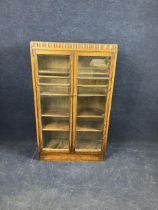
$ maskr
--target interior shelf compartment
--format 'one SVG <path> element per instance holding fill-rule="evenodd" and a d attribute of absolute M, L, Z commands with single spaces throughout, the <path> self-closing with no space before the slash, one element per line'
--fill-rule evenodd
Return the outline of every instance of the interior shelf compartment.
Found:
<path fill-rule="evenodd" d="M 78 110 L 77 115 L 78 118 L 103 118 L 104 117 L 104 113 L 103 110 L 97 109 L 93 109 L 91 108 L 87 109 L 89 108 L 85 109 Z"/>
<path fill-rule="evenodd" d="M 69 73 L 69 69 L 64 69 L 63 67 L 62 69 L 61 68 L 57 69 L 57 68 L 54 68 L 54 69 L 41 69 L 39 70 L 39 73 L 59 73 L 59 74 L 65 74 L 65 73 L 68 74 Z M 60 69 L 61 69 L 61 70 Z"/>
<path fill-rule="evenodd" d="M 101 85 L 108 86 L 109 80 L 96 80 L 92 79 L 94 80 L 91 80 L 87 79 L 89 80 L 83 79 L 79 79 L 78 82 L 77 86 L 78 85 L 90 85 L 94 86 L 97 85 Z"/>
<path fill-rule="evenodd" d="M 52 131 L 48 132 L 43 132 L 43 146 L 44 148 L 55 149 L 64 149 L 68 150 L 69 148 L 69 132 L 64 132 L 54 131 L 50 132 Z"/>
<path fill-rule="evenodd" d="M 99 69 L 103 70 L 107 69 L 108 70 L 110 66 L 110 57 L 104 57 L 94 56 L 96 57 L 90 56 L 80 56 L 79 59 L 79 69 L 88 69 L 88 70 L 92 69 L 99 70 L 97 69 L 101 70 Z"/>
<path fill-rule="evenodd" d="M 69 149 L 69 145 L 67 140 L 52 139 L 50 139 L 47 144 L 45 144 L 44 148 L 54 149 L 58 149 L 56 150 L 60 149 L 64 149 L 68 150 Z"/>
<path fill-rule="evenodd" d="M 52 77 L 59 78 L 68 77 L 69 75 L 69 73 L 67 72 L 55 72 L 43 71 L 39 71 L 39 76 L 42 77 L 47 77 L 45 76 L 49 77 L 47 76 Z"/>
<path fill-rule="evenodd" d="M 77 132 L 75 146 L 75 150 L 77 151 L 82 150 L 86 151 L 87 150 L 101 150 L 102 138 L 102 133 L 97 133 L 87 132 L 83 133 L 85 132 Z"/>
<path fill-rule="evenodd" d="M 83 77 L 79 76 L 78 79 L 81 80 L 109 80 L 109 77 Z"/>
<path fill-rule="evenodd" d="M 54 78 L 48 76 L 44 77 L 45 76 L 39 76 L 39 83 L 41 83 L 54 84 L 54 85 L 57 84 L 70 84 L 70 78 L 68 77 L 63 77 L 65 78 L 61 77 L 63 78 L 59 77 L 54 77 L 56 78 L 52 77 Z"/>
<path fill-rule="evenodd" d="M 99 71 L 97 70 L 105 71 L 109 71 L 109 66 L 105 66 L 107 67 L 103 66 L 104 67 L 101 66 L 96 67 L 92 66 L 84 66 L 86 67 L 82 66 L 82 68 L 80 65 L 79 70 L 85 71 L 83 70 L 89 70 L 87 71 L 91 70 L 95 70 Z"/>
<path fill-rule="evenodd" d="M 59 67 L 61 68 L 55 67 L 51 67 L 53 68 L 40 68 L 39 71 L 43 71 L 46 72 L 44 71 L 54 72 L 52 71 L 59 72 L 68 72 L 70 69 L 70 67 L 66 68 L 68 67 Z"/>
<path fill-rule="evenodd" d="M 103 123 L 103 118 L 98 118 L 97 120 L 93 118 L 93 120 L 89 118 L 77 118 L 76 129 L 76 131 L 81 132 L 102 132 L 104 121 Z"/>
<path fill-rule="evenodd" d="M 43 126 L 42 130 L 45 131 L 69 131 L 69 125 L 68 124 L 60 123 L 49 123 L 51 124 L 47 124 Z"/>
<path fill-rule="evenodd" d="M 106 86 L 102 87 L 98 87 L 94 86 L 89 87 L 85 86 L 87 87 L 82 86 L 78 86 L 78 95 L 86 95 L 90 94 L 91 95 L 106 95 L 107 93 L 107 87 Z"/>
<path fill-rule="evenodd" d="M 68 77 L 58 77 L 60 76 L 56 77 L 46 76 L 40 76 L 39 74 L 39 83 L 40 83 L 55 84 L 53 85 L 58 84 L 62 84 L 60 85 L 65 84 L 70 84 L 70 78 Z"/>
<path fill-rule="evenodd" d="M 70 108 L 70 98 L 66 96 L 41 96 L 41 112 L 42 116 L 45 115 L 45 116 L 50 114 L 50 115 L 54 116 L 55 114 L 59 116 L 60 114 L 64 116 L 66 114 L 68 116 Z"/>
<path fill-rule="evenodd" d="M 69 113 L 67 112 L 62 111 L 64 110 L 57 110 L 53 111 L 54 110 L 50 111 L 47 111 L 43 113 L 42 112 L 42 117 L 59 117 L 63 118 L 61 117 L 66 118 L 64 117 L 68 118 L 69 117 Z"/>
<path fill-rule="evenodd" d="M 56 93 L 52 93 L 44 92 L 39 94 L 42 96 L 69 96 L 69 94 Z"/>
<path fill-rule="evenodd" d="M 45 131 L 69 131 L 69 119 L 67 118 L 62 118 L 55 117 L 51 118 L 42 118 L 42 130 Z"/>
<path fill-rule="evenodd" d="M 110 74 L 107 72 L 103 72 L 89 71 L 79 71 L 78 74 L 81 75 L 100 75 L 105 76 Z"/>
<path fill-rule="evenodd" d="M 101 96 L 102 97 L 107 95 L 105 94 L 95 94 L 91 93 L 93 94 L 78 94 L 79 97 L 88 97 L 86 96 L 90 97 Z"/>
<path fill-rule="evenodd" d="M 70 84 L 66 84 L 54 83 L 40 83 L 37 85 L 44 86 L 66 86 L 66 87 L 70 86 Z"/>
<path fill-rule="evenodd" d="M 69 55 L 46 55 L 42 54 L 44 55 L 39 55 L 38 58 L 38 65 L 39 69 L 56 69 L 60 70 L 65 69 L 69 69 L 70 67 L 70 59 Z"/>
<path fill-rule="evenodd" d="M 88 140 L 78 140 L 76 144 L 75 152 L 76 150 L 76 152 L 83 151 L 88 152 L 89 150 L 89 152 L 93 150 L 101 151 L 101 140 L 96 141 Z"/>
<path fill-rule="evenodd" d="M 65 94 L 63 95 L 67 94 L 65 95 L 69 94 L 70 90 L 70 88 L 69 87 L 61 86 L 53 86 L 47 85 L 49 86 L 43 85 L 41 85 L 40 88 L 40 94 L 42 95 L 43 94 L 47 94 L 45 93 L 50 94 L 54 94 L 52 95 L 56 94 L 54 95 L 59 94 Z"/>
<path fill-rule="evenodd" d="M 108 80 L 109 79 L 109 75 L 95 74 L 80 74 L 79 73 L 78 78 L 81 79 L 85 78 L 86 80 L 91 79 L 98 79 L 96 80 L 100 79 L 104 79 Z"/>
<path fill-rule="evenodd" d="M 85 132 L 103 132 L 101 131 L 103 130 L 94 128 L 83 126 L 77 126 L 76 129 L 76 131 Z"/>
<path fill-rule="evenodd" d="M 83 115 L 87 113 L 94 115 L 94 114 L 100 116 L 102 116 L 105 111 L 105 105 L 106 97 L 78 97 L 77 100 L 77 115 L 81 115 L 81 114 Z"/>
<path fill-rule="evenodd" d="M 86 84 L 88 85 L 84 85 L 80 84 L 82 85 L 76 85 L 79 87 L 88 87 L 86 88 L 90 87 L 94 88 L 98 87 L 97 88 L 99 87 L 106 88 L 109 86 L 107 85 L 98 85 L 92 84 L 94 85 L 90 85 Z"/>
<path fill-rule="evenodd" d="M 52 78 L 57 79 L 69 79 L 69 77 L 68 76 L 64 76 L 52 75 L 39 75 L 39 78 L 43 78 L 54 79 Z"/>

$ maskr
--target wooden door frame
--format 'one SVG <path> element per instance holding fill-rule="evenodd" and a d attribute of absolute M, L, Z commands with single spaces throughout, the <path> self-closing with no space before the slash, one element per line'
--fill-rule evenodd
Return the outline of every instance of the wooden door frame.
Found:
<path fill-rule="evenodd" d="M 38 148 L 39 156 L 40 154 L 40 153 L 44 151 L 48 152 L 61 153 L 71 153 L 72 149 L 72 128 L 73 124 L 72 119 L 73 119 L 72 114 L 72 109 L 73 101 L 72 103 L 73 89 L 73 54 L 71 50 L 67 51 L 57 50 L 52 50 L 34 49 L 30 49 L 31 53 L 32 71 L 32 78 L 34 94 L 34 107 L 35 111 L 36 127 L 37 144 Z M 38 80 L 38 69 L 39 71 L 38 64 L 38 55 L 66 55 L 70 56 L 70 97 L 69 95 L 70 103 L 70 110 L 69 123 L 70 127 L 69 132 L 69 150 L 65 151 L 65 149 L 55 149 L 43 148 L 43 138 L 42 131 L 41 112 L 40 93 L 39 89 Z"/>
<path fill-rule="evenodd" d="M 79 50 L 75 50 L 74 53 L 74 83 L 73 106 L 73 135 L 72 133 L 73 139 L 73 143 L 72 145 L 74 154 L 75 153 L 94 154 L 101 154 L 104 159 L 106 149 L 108 132 L 110 116 L 111 107 L 113 90 L 114 83 L 115 71 L 117 56 L 117 52 L 101 51 L 96 51 L 92 50 L 90 51 L 83 50 L 85 51 Z M 101 56 L 107 56 L 111 57 L 110 67 L 109 76 L 109 80 L 107 93 L 104 112 L 104 122 L 103 133 L 102 138 L 101 151 L 90 150 L 85 152 L 79 151 L 76 152 L 75 150 L 76 134 L 77 114 L 77 87 L 78 67 L 78 60 L 79 56 Z"/>

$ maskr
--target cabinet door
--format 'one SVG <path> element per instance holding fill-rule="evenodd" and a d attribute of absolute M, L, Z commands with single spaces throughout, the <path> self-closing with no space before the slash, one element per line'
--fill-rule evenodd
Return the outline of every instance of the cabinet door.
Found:
<path fill-rule="evenodd" d="M 113 77 L 111 70 L 111 55 L 102 53 L 89 53 L 77 52 L 75 58 L 75 63 L 74 90 L 74 117 L 73 140 L 74 138 L 73 147 L 75 152 L 103 152 L 104 150 L 106 138 L 107 128 L 108 123 L 107 121 L 109 109 L 108 111 L 108 95 L 110 91 L 111 82 L 111 78 Z"/>
<path fill-rule="evenodd" d="M 72 84 L 73 80 L 72 73 L 72 57 L 70 52 L 56 52 L 40 50 L 36 50 L 36 65 L 35 72 L 37 96 L 37 104 L 38 108 L 37 113 L 38 117 L 39 137 L 40 143 L 39 144 L 40 149 L 48 150 L 57 152 L 58 151 L 70 152 L 71 146 L 72 124 Z"/>

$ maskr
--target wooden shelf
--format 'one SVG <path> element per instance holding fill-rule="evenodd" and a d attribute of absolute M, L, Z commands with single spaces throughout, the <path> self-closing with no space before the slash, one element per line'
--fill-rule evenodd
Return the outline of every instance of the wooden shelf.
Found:
<path fill-rule="evenodd" d="M 98 67 L 100 66 L 96 67 L 91 66 L 89 67 L 79 67 L 78 70 L 109 70 L 109 66 L 101 67 L 103 66 Z"/>
<path fill-rule="evenodd" d="M 71 68 L 69 67 L 54 67 L 52 68 L 40 68 L 39 71 L 43 70 L 44 71 L 46 70 L 51 71 L 55 71 L 53 70 L 58 71 L 63 70 L 61 71 L 65 70 L 69 70 Z"/>
<path fill-rule="evenodd" d="M 90 87 L 95 88 L 104 87 L 105 88 L 109 86 L 107 85 L 76 85 L 79 87 Z"/>
<path fill-rule="evenodd" d="M 77 118 L 103 118 L 105 116 L 92 115 L 78 115 Z"/>
<path fill-rule="evenodd" d="M 109 80 L 111 78 L 107 77 L 78 77 L 78 79 L 87 80 Z"/>
<path fill-rule="evenodd" d="M 59 117 L 64 118 L 67 117 L 65 118 L 69 117 L 69 113 L 67 113 L 60 111 L 50 111 L 42 113 L 42 117 Z"/>
<path fill-rule="evenodd" d="M 52 70 L 39 70 L 39 73 L 44 74 L 69 74 L 69 72 L 62 71 Z"/>
<path fill-rule="evenodd" d="M 82 152 L 82 153 L 85 152 L 85 153 L 92 153 L 92 152 L 95 153 L 95 152 L 101 152 L 101 148 L 100 149 L 97 149 L 97 148 L 84 149 L 84 148 L 75 148 L 75 152 Z M 101 147 L 101 146 L 100 146 Z"/>
<path fill-rule="evenodd" d="M 58 149 L 56 150 L 61 149 L 63 150 L 63 149 L 67 151 L 69 148 L 69 140 L 61 139 L 52 139 L 48 141 L 44 146 L 44 148 L 53 149 L 55 150 Z"/>
<path fill-rule="evenodd" d="M 75 151 L 84 151 L 86 152 L 94 150 L 97 151 L 101 151 L 101 144 L 102 140 L 95 140 L 97 141 L 91 140 L 84 140 L 84 139 L 82 140 L 78 139 L 80 140 L 76 140 L 76 146 Z"/>
<path fill-rule="evenodd" d="M 83 97 L 89 97 L 102 96 L 106 96 L 106 94 L 79 94 L 76 96 Z"/>
<path fill-rule="evenodd" d="M 46 131 L 69 131 L 69 124 L 63 123 L 52 123 L 48 124 L 42 127 L 44 128 L 41 130 Z"/>
<path fill-rule="evenodd" d="M 38 83 L 38 85 L 43 86 L 70 86 L 70 84 L 66 84 L 58 83 Z"/>
<path fill-rule="evenodd" d="M 39 94 L 42 96 L 70 96 L 70 94 L 66 94 L 54 93 L 50 93 L 44 92 Z"/>
<path fill-rule="evenodd" d="M 109 73 L 107 72 L 99 72 L 85 71 L 79 71 L 78 74 L 81 75 L 109 75 Z"/>
<path fill-rule="evenodd" d="M 84 125 L 84 127 L 80 126 L 77 126 L 76 129 L 76 131 L 91 132 L 102 132 L 102 130 L 100 129 L 93 128 L 89 127 L 85 127 Z"/>
<path fill-rule="evenodd" d="M 102 111 L 98 110 L 85 110 L 83 111 L 79 111 L 77 117 L 80 118 L 103 118 L 104 117 L 104 113 Z"/>
<path fill-rule="evenodd" d="M 39 78 L 50 78 L 63 79 L 69 79 L 69 77 L 65 76 L 52 76 L 48 75 L 50 76 L 44 75 L 39 75 Z"/>
<path fill-rule="evenodd" d="M 38 83 L 38 85 L 43 86 L 65 86 L 69 87 L 71 85 L 69 84 L 68 84 L 64 83 L 66 84 L 58 83 Z M 107 85 L 76 85 L 79 87 L 90 87 L 95 88 L 104 87 L 102 88 L 106 87 L 105 88 L 109 86 Z"/>

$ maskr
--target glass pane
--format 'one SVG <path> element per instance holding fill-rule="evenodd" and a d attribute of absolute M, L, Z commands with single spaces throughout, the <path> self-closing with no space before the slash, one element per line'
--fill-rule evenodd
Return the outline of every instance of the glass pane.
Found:
<path fill-rule="evenodd" d="M 101 147 L 103 135 L 104 119 L 106 97 L 108 89 L 109 78 L 110 62 L 110 57 L 92 56 L 79 56 L 78 63 L 78 68 L 77 91 L 77 117 L 76 136 L 76 140 L 75 151 L 88 151 L 92 150 L 101 151 Z"/>
<path fill-rule="evenodd" d="M 43 143 L 44 145 L 43 146 L 44 148 L 55 149 L 67 149 L 68 151 L 69 145 L 69 141 L 68 143 L 69 136 L 69 132 L 61 132 L 55 131 L 52 131 L 48 132 L 44 132 L 43 135 L 44 142 Z"/>
<path fill-rule="evenodd" d="M 38 70 L 39 82 L 40 97 L 41 107 L 41 116 L 43 143 L 43 148 L 58 149 L 64 149 L 69 150 L 70 126 L 70 119 L 69 121 L 70 110 L 70 56 L 66 55 L 38 55 L 38 64 L 39 72 Z"/>
<path fill-rule="evenodd" d="M 77 132 L 77 138 L 76 147 L 76 151 L 83 150 L 83 151 L 85 150 L 86 151 L 90 149 L 95 150 L 100 150 L 102 141 L 101 138 L 102 140 L 102 132 Z"/>

